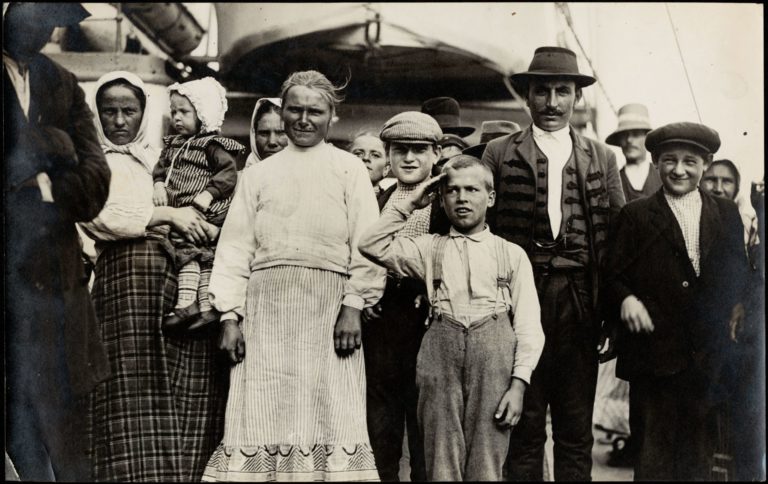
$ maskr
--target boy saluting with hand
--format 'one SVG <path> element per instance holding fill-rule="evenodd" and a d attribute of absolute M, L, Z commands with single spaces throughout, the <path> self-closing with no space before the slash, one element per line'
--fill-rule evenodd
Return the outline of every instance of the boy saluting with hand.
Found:
<path fill-rule="evenodd" d="M 423 340 L 417 361 L 418 419 L 424 442 L 428 480 L 500 480 L 508 448 L 510 430 L 520 418 L 525 390 L 543 348 L 544 336 L 540 322 L 540 311 L 531 265 L 523 249 L 492 234 L 485 223 L 486 210 L 494 204 L 495 196 L 491 171 L 476 158 L 460 154 L 448 162 L 440 175 L 422 183 L 408 198 L 394 205 L 394 210 L 386 211 L 359 241 L 359 250 L 363 255 L 393 272 L 426 281 L 431 304 L 431 325 Z M 395 235 L 404 225 L 413 211 L 429 205 L 439 191 L 446 214 L 452 225 L 448 235 L 427 234 L 415 238 Z"/>

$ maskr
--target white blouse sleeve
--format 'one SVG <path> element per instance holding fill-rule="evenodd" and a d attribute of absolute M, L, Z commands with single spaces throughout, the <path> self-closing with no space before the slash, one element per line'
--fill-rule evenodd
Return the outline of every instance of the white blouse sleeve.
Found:
<path fill-rule="evenodd" d="M 374 193 L 367 171 L 362 163 L 354 163 L 350 172 L 350 181 L 347 188 L 348 228 L 350 239 L 349 243 L 351 252 L 349 267 L 349 278 L 345 283 L 343 305 L 360 309 L 374 305 L 379 301 L 383 294 L 386 282 L 386 270 L 363 257 L 358 250 L 358 244 L 362 235 L 379 217 L 378 205 Z"/>
<path fill-rule="evenodd" d="M 256 240 L 253 221 L 256 216 L 256 206 L 258 202 L 257 171 L 250 169 L 243 171 L 222 229 L 216 251 L 209 287 L 210 303 L 221 313 L 235 312 L 242 318 L 245 314 L 245 304 L 248 281 L 251 273 L 250 265 L 254 257 L 256 248 Z"/>
<path fill-rule="evenodd" d="M 143 236 L 153 213 L 154 207 L 152 200 L 152 177 L 142 164 L 136 161 L 127 155 L 111 154 L 106 159 L 111 172 L 110 185 L 108 198 L 102 210 L 97 217 L 89 222 L 82 223 L 81 227 L 88 235 L 97 240 L 108 241 L 131 238 L 135 238 Z"/>

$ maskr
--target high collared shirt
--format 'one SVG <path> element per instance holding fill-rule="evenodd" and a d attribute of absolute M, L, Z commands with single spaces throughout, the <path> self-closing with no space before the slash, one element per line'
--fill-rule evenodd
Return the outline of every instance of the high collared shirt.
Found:
<path fill-rule="evenodd" d="M 560 231 L 562 216 L 562 188 L 563 170 L 573 152 L 573 144 L 570 134 L 570 125 L 557 131 L 551 132 L 545 131 L 532 124 L 534 142 L 546 156 L 548 161 L 548 190 L 547 194 L 548 204 L 548 211 L 553 238 L 557 238 Z"/>
<path fill-rule="evenodd" d="M 357 157 L 323 142 L 311 147 L 299 147 L 290 142 L 285 149 L 244 170 L 219 238 L 209 288 L 212 305 L 222 313 L 234 312 L 240 316 L 245 316 L 247 286 L 251 272 L 280 265 L 288 265 L 327 270 L 347 275 L 342 304 L 357 309 L 373 306 L 382 296 L 386 282 L 386 270 L 363 258 L 356 248 L 359 237 L 378 216 L 379 212 L 367 170 Z M 233 314 L 223 314 L 221 320 L 230 319 Z"/>
<path fill-rule="evenodd" d="M 702 207 L 702 200 L 698 189 L 681 196 L 671 195 L 665 191 L 664 195 L 682 231 L 688 256 L 698 277 L 700 274 L 700 223 Z"/>
<path fill-rule="evenodd" d="M 631 186 L 636 191 L 641 191 L 644 186 L 650 170 L 651 164 L 650 160 L 647 157 L 643 160 L 636 163 L 627 163 L 624 168 L 625 175 Z"/>
<path fill-rule="evenodd" d="M 497 284 L 498 268 L 497 239 L 486 226 L 484 230 L 476 234 L 464 235 L 452 228 L 449 234 L 451 238 L 445 246 L 442 265 L 442 283 L 436 297 L 438 311 L 451 316 L 465 325 L 496 313 L 512 309 L 514 314 L 513 326 L 517 342 L 513 375 L 528 383 L 543 348 L 544 336 L 540 321 L 540 310 L 531 265 L 523 249 L 517 245 L 506 241 L 502 241 L 509 267 L 503 273 L 508 275 L 510 268 L 512 275 L 509 288 L 500 289 Z M 361 238 L 359 247 L 370 257 L 399 275 L 424 280 L 431 300 L 435 296 L 432 280 L 434 274 L 433 261 L 434 239 L 440 235 L 426 234 L 415 238 L 396 236 L 411 215 L 404 202 L 393 205 L 393 210 L 384 211 L 379 219 Z"/>

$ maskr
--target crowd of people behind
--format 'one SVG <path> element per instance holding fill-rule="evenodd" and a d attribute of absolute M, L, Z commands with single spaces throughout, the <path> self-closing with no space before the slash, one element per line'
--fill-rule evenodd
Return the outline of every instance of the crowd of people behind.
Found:
<path fill-rule="evenodd" d="M 223 86 L 210 77 L 168 86 L 172 129 L 160 152 L 148 142 L 147 89 L 136 74 L 119 70 L 103 75 L 87 99 L 74 76 L 39 52 L 55 26 L 75 25 L 89 14 L 78 4 L 50 4 L 57 15 L 41 17 L 34 3 L 12 3 L 4 15 L 4 159 L 6 163 L 6 451 L 22 480 L 170 481 L 397 480 L 406 434 L 412 481 L 544 480 L 547 415 L 551 415 L 555 480 L 592 480 L 593 412 L 599 363 L 616 357 L 616 376 L 630 383 L 630 419 L 635 480 L 712 480 L 715 454 L 728 446 L 736 479 L 765 479 L 764 282 L 764 199 L 762 182 L 736 206 L 741 175 L 733 161 L 713 159 L 721 144 L 718 132 L 702 124 L 681 121 L 653 129 L 644 105 L 632 104 L 620 109 L 618 128 L 605 141 L 621 148 L 627 162 L 621 171 L 609 146 L 579 134 L 570 123 L 574 108 L 595 78 L 580 73 L 573 51 L 558 47 L 538 47 L 527 71 L 511 75 L 511 83 L 526 101 L 533 123 L 525 128 L 506 120 L 485 120 L 478 146 L 464 140 L 476 128 L 460 124 L 458 101 L 439 97 L 356 134 L 344 150 L 327 142 L 343 90 L 313 69 L 290 74 L 276 97 L 258 99 L 250 124 L 250 149 L 220 134 L 228 104 Z M 75 224 L 97 244 L 90 289 Z"/>

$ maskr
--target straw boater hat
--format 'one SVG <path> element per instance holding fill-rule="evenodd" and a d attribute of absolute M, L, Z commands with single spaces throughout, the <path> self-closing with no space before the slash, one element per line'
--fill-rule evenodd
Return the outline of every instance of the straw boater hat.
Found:
<path fill-rule="evenodd" d="M 459 103 L 454 99 L 450 97 L 438 97 L 429 99 L 422 104 L 421 108 L 421 112 L 432 116 L 439 124 L 443 133 L 455 134 L 461 137 L 467 137 L 475 131 L 474 127 L 461 124 Z"/>
<path fill-rule="evenodd" d="M 466 154 L 474 157 L 481 158 L 488 142 L 496 138 L 521 131 L 521 127 L 515 122 L 503 120 L 489 120 L 482 123 L 481 127 L 480 144 L 469 147 L 463 150 L 461 154 Z"/>
<path fill-rule="evenodd" d="M 627 104 L 619 109 L 618 116 L 618 128 L 606 138 L 606 143 L 615 146 L 620 146 L 621 137 L 621 133 L 632 130 L 642 130 L 647 133 L 652 130 L 650 123 L 648 111 L 645 105 L 639 104 Z"/>
<path fill-rule="evenodd" d="M 528 71 L 520 73 L 513 74 L 510 79 L 516 90 L 524 95 L 527 94 L 527 90 L 528 82 L 533 78 L 559 77 L 571 79 L 575 81 L 577 87 L 586 87 L 596 82 L 596 78 L 579 73 L 577 59 L 575 53 L 569 49 L 558 47 L 540 47 L 535 50 L 534 56 L 530 64 Z"/>

